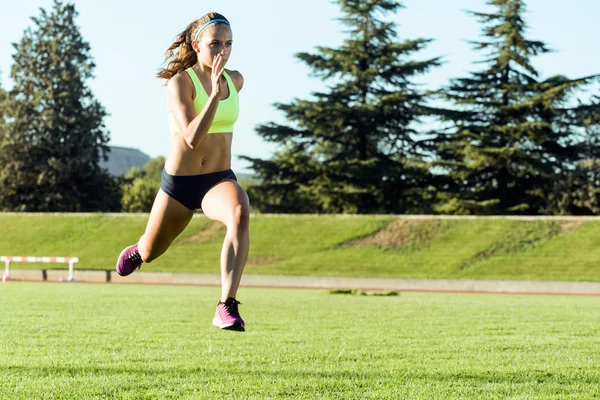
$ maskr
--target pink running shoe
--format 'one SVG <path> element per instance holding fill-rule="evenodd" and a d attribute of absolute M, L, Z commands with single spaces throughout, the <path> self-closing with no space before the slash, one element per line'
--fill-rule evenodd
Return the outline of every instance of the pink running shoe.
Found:
<path fill-rule="evenodd" d="M 242 303 L 231 297 L 224 302 L 218 302 L 216 309 L 215 316 L 213 320 L 213 325 L 225 330 L 245 331 L 245 324 L 238 311 L 238 305 Z"/>
<path fill-rule="evenodd" d="M 138 251 L 138 245 L 137 243 L 124 249 L 121 253 L 119 257 L 116 265 L 116 269 L 117 273 L 121 276 L 125 276 L 129 275 L 141 267 L 142 263 L 141 257 Z"/>

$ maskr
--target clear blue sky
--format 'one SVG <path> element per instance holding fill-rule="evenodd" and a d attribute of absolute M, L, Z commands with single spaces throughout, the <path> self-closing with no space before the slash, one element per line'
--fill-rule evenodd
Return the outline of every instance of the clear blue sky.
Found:
<path fill-rule="evenodd" d="M 193 20 L 210 11 L 219 11 L 231 21 L 234 35 L 233 54 L 227 67 L 241 72 L 245 78 L 245 86 L 241 94 L 241 111 L 234 135 L 233 154 L 233 169 L 242 172 L 248 166 L 237 159 L 238 154 L 267 159 L 275 149 L 274 145 L 263 141 L 255 132 L 255 126 L 272 121 L 284 122 L 283 117 L 272 105 L 277 102 L 288 102 L 295 98 L 309 98 L 311 92 L 325 90 L 325 83 L 309 75 L 309 69 L 293 57 L 295 52 L 313 51 L 316 46 L 339 46 L 345 37 L 337 20 L 340 8 L 328 0 L 283 1 L 279 0 L 207 0 L 203 1 L 75 0 L 79 15 L 77 22 L 85 39 L 90 43 L 96 64 L 95 79 L 89 83 L 94 93 L 110 115 L 105 121 L 111 136 L 110 144 L 138 148 L 153 157 L 168 154 L 169 144 L 165 106 L 165 90 L 161 81 L 154 76 L 172 39 Z M 600 36 L 600 2 L 596 0 L 529 0 L 526 18 L 530 28 L 528 38 L 543 40 L 557 52 L 538 57 L 533 61 L 542 78 L 560 73 L 572 78 L 600 73 L 600 54 L 597 50 L 597 41 Z M 490 11 L 485 0 L 406 0 L 404 9 L 389 18 L 398 24 L 399 39 L 428 38 L 436 39 L 426 50 L 416 54 L 415 58 L 443 56 L 446 63 L 420 79 L 427 87 L 436 88 L 446 84 L 450 78 L 463 76 L 481 67 L 472 63 L 479 58 L 465 41 L 477 38 L 480 32 L 479 24 L 462 10 Z M 39 7 L 51 9 L 52 0 L 27 0 L 13 2 L 0 13 L 0 69 L 2 85 L 5 89 L 11 87 L 9 72 L 12 65 L 13 43 L 21 40 L 24 30 L 33 23 L 28 17 L 39 15 Z"/>

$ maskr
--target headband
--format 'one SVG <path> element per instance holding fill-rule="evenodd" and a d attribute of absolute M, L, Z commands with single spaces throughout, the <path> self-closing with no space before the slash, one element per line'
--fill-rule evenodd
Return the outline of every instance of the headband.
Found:
<path fill-rule="evenodd" d="M 214 23 L 224 23 L 229 26 L 230 26 L 229 22 L 223 19 L 215 19 L 206 23 L 199 29 L 195 35 L 193 40 L 195 41 L 203 30 L 208 26 Z M 168 59 L 164 61 L 162 65 L 167 65 L 176 58 L 179 51 L 179 49 L 175 49 L 177 50 L 174 50 L 173 55 Z"/>
<path fill-rule="evenodd" d="M 193 40 L 196 41 L 198 38 L 200 34 L 205 28 L 214 23 L 224 23 L 229 26 L 230 25 L 228 21 L 223 19 L 213 19 L 215 20 L 211 20 L 203 25 L 197 32 L 195 35 Z"/>

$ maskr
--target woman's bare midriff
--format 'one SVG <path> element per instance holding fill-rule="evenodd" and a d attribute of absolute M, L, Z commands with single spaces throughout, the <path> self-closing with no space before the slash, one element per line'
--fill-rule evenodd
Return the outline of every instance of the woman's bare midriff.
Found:
<path fill-rule="evenodd" d="M 231 153 L 232 133 L 222 133 L 208 134 L 202 142 L 195 149 L 191 149 L 184 140 L 181 133 L 171 133 L 171 151 L 166 161 L 165 168 L 166 172 L 171 175 L 194 175 L 205 174 L 228 170 L 231 166 Z"/>

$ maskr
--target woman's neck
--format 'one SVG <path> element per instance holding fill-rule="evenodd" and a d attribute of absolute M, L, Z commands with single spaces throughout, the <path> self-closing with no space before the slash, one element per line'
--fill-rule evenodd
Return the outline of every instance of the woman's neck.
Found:
<path fill-rule="evenodd" d="M 212 72 L 212 68 L 208 66 L 204 65 L 200 63 L 197 63 L 192 67 L 197 74 L 207 79 L 210 79 Z"/>

